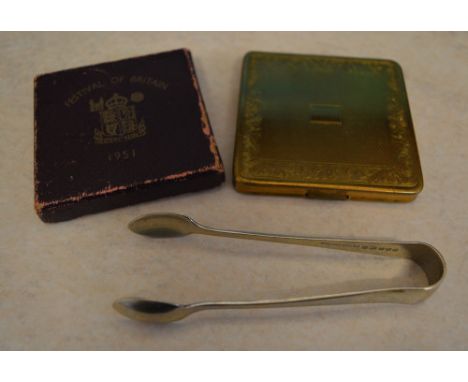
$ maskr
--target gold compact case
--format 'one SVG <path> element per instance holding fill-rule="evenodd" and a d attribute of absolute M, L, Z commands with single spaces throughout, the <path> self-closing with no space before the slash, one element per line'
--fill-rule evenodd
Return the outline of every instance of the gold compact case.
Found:
<path fill-rule="evenodd" d="M 244 57 L 240 94 L 233 173 L 235 188 L 241 192 L 304 196 L 316 198 L 403 201 L 412 201 L 423 188 L 423 179 L 402 70 L 396 62 L 389 60 L 251 52 Z"/>

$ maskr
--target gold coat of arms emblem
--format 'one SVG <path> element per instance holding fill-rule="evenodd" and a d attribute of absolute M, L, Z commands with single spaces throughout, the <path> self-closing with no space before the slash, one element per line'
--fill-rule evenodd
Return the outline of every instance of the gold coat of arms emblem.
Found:
<path fill-rule="evenodd" d="M 142 93 L 136 92 L 131 95 L 129 100 L 135 102 L 131 104 L 127 97 L 115 93 L 105 101 L 102 97 L 98 100 L 90 100 L 89 104 L 91 112 L 98 112 L 100 116 L 100 127 L 94 129 L 94 142 L 97 144 L 103 144 L 114 143 L 131 140 L 146 135 L 146 127 L 143 117 L 138 121 L 135 103 L 143 101 L 144 97 Z"/>

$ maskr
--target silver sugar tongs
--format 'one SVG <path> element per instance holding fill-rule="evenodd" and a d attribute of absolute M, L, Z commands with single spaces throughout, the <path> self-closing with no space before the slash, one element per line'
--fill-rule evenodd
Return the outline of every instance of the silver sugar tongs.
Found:
<path fill-rule="evenodd" d="M 400 287 L 354 291 L 342 293 L 271 300 L 198 302 L 190 304 L 175 304 L 138 298 L 123 298 L 115 301 L 113 307 L 120 313 L 130 318 L 143 321 L 166 323 L 183 319 L 189 315 L 203 310 L 222 309 L 239 309 L 293 307 L 342 304 L 375 303 L 401 303 L 410 304 L 417 303 L 429 297 L 439 286 L 446 272 L 446 265 L 443 257 L 435 248 L 428 244 L 420 242 L 386 242 L 305 237 L 225 230 L 212 228 L 199 224 L 187 216 L 176 214 L 150 214 L 136 219 L 129 224 L 130 229 L 139 234 L 159 238 L 179 237 L 191 234 L 200 234 L 233 238 L 265 241 L 319 247 L 378 255 L 411 259 L 424 271 L 428 282 L 427 286 L 415 287 Z"/>

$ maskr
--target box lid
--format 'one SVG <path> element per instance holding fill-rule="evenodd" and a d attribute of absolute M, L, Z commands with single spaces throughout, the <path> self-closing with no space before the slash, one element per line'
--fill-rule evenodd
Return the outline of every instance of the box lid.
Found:
<path fill-rule="evenodd" d="M 412 200 L 422 190 L 423 180 L 402 71 L 398 63 L 388 60 L 251 52 L 244 58 L 239 106 L 234 164 L 234 183 L 237 190 L 243 192 L 299 195 L 313 197 L 406 201 Z"/>
<path fill-rule="evenodd" d="M 184 192 L 194 191 L 219 185 L 224 179 L 224 169 L 211 128 L 189 51 L 183 49 L 173 51 L 57 72 L 38 76 L 35 82 L 35 207 L 43 221 L 60 221 L 86 214 Z"/>

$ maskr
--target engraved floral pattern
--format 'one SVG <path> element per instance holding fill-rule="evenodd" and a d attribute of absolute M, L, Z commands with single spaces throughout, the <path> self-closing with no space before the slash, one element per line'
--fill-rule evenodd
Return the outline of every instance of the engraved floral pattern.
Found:
<path fill-rule="evenodd" d="M 413 165 L 418 162 L 417 154 L 413 149 L 414 137 L 412 133 L 411 117 L 406 112 L 408 107 L 404 89 L 403 81 L 395 64 L 390 61 L 369 59 L 359 60 L 336 57 L 302 56 L 298 55 L 251 53 L 247 65 L 247 80 L 244 84 L 245 97 L 241 102 L 241 110 L 243 110 L 239 125 L 242 148 L 239 154 L 241 155 L 240 172 L 247 178 L 262 180 L 277 180 L 286 179 L 290 181 L 320 183 L 327 183 L 334 182 L 338 179 L 349 184 L 383 186 L 413 186 L 417 183 L 418 174 Z M 390 93 L 387 106 L 389 130 L 392 144 L 396 153 L 396 160 L 394 165 L 373 165 L 338 163 L 317 163 L 306 161 L 293 161 L 274 159 L 263 159 L 258 154 L 258 144 L 261 134 L 262 110 L 261 92 L 256 86 L 259 74 L 257 70 L 260 62 L 262 66 L 280 62 L 293 68 L 302 67 L 313 67 L 314 71 L 331 72 L 337 67 L 348 72 L 360 72 L 364 70 L 376 73 L 386 72 L 388 76 L 388 86 Z"/>

